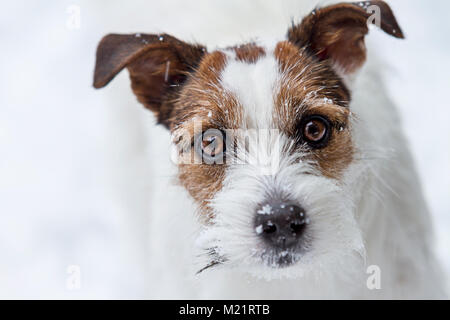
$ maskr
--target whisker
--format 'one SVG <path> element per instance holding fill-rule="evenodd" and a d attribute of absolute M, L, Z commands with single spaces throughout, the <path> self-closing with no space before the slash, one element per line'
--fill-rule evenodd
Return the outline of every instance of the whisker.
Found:
<path fill-rule="evenodd" d="M 200 270 L 196 272 L 196 275 L 200 274 L 201 272 L 205 271 L 205 270 L 220 264 L 223 262 L 216 260 L 214 260 L 208 264 L 204 267 L 200 269 Z"/>

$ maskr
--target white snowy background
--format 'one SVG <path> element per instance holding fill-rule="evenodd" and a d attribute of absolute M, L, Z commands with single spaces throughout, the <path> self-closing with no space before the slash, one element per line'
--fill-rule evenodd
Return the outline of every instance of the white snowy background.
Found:
<path fill-rule="evenodd" d="M 149 205 L 147 196 L 156 186 L 152 185 L 151 159 L 153 150 L 147 138 L 154 122 L 151 114 L 139 106 L 129 90 L 126 72 L 122 73 L 105 89 L 96 92 L 91 86 L 96 45 L 102 36 L 111 32 L 167 32 L 186 40 L 193 40 L 213 46 L 230 44 L 259 36 L 279 36 L 284 34 L 291 18 L 299 18 L 307 12 L 299 10 L 302 0 L 274 1 L 207 0 L 183 1 L 76 1 L 4 1 L 0 13 L 0 64 L 1 68 L 0 87 L 0 298 L 143 298 L 151 288 L 146 281 L 146 258 L 142 253 L 146 246 L 146 234 L 137 232 L 135 226 L 146 222 Z M 437 236 L 436 249 L 447 273 L 450 274 L 450 124 L 450 1 L 396 0 L 390 2 L 407 37 L 406 41 L 399 41 L 373 30 L 368 38 L 371 46 L 383 55 L 388 69 L 385 81 L 402 114 L 404 127 L 412 148 L 434 220 Z M 81 288 L 73 290 L 67 287 L 69 265 L 79 266 L 81 271 Z M 74 29 L 70 22 L 71 8 L 80 8 L 80 26 Z"/>

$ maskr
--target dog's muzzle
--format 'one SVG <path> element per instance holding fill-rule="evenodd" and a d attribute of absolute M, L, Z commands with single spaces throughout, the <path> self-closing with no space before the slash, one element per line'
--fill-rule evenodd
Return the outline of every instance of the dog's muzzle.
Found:
<path fill-rule="evenodd" d="M 261 239 L 266 247 L 268 252 L 273 255 L 272 259 L 278 266 L 288 265 L 296 261 L 293 256 L 297 254 L 302 249 L 302 236 L 307 225 L 308 221 L 305 210 L 299 205 L 291 202 L 270 201 L 264 203 L 257 208 L 254 223 L 256 233 Z"/>

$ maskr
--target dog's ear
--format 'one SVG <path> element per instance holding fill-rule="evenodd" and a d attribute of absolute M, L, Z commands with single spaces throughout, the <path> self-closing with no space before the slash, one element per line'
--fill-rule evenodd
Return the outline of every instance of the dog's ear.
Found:
<path fill-rule="evenodd" d="M 143 105 L 155 113 L 159 123 L 169 127 L 168 119 L 172 109 L 172 104 L 178 90 L 189 74 L 197 66 L 206 50 L 205 48 L 199 45 L 192 45 L 181 41 L 169 35 L 129 34 L 130 35 L 109 34 L 102 39 L 98 46 L 96 56 L 96 63 L 94 75 L 94 88 L 101 88 L 105 86 L 125 67 L 129 70 L 132 90 Z"/>
<path fill-rule="evenodd" d="M 306 47 L 321 60 L 328 60 L 344 74 L 351 74 L 362 66 L 366 57 L 366 49 L 364 41 L 364 37 L 368 32 L 368 24 L 372 23 L 378 25 L 383 31 L 397 38 L 404 38 L 403 34 L 389 5 L 383 1 L 363 1 L 354 3 L 341 3 L 317 9 L 304 18 L 300 24 L 292 26 L 288 31 L 288 40 L 300 47 Z"/>

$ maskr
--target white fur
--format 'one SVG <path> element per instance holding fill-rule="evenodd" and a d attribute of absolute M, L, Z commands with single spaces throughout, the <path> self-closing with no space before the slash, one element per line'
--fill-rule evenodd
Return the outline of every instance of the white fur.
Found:
<path fill-rule="evenodd" d="M 278 64 L 273 54 L 273 49 L 266 48 L 267 54 L 256 62 L 251 64 L 229 57 L 227 64 L 221 75 L 221 83 L 223 87 L 237 97 L 244 110 L 245 122 L 240 125 L 242 129 L 252 128 L 267 129 L 271 127 L 271 120 L 273 116 L 273 97 L 274 89 L 279 81 L 280 76 L 278 70 Z"/>

